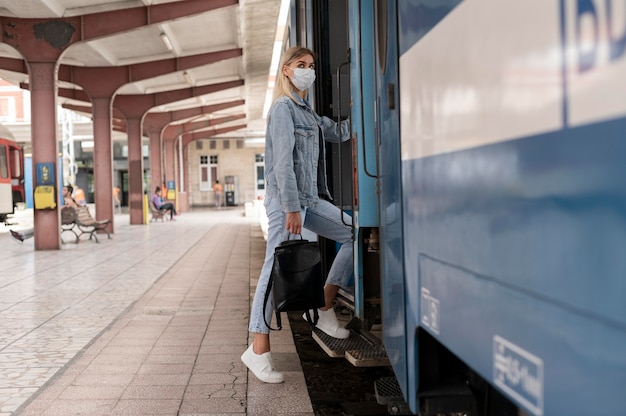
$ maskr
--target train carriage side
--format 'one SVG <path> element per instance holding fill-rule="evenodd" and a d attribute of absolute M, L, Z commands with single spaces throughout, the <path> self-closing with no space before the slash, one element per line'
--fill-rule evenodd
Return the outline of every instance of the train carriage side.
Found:
<path fill-rule="evenodd" d="M 622 414 L 626 406 L 623 390 L 626 385 L 626 257 L 626 188 L 622 182 L 625 175 L 626 87 L 626 6 L 623 2 L 592 0 L 575 2 L 535 0 L 520 2 L 495 2 L 484 0 L 433 2 L 376 2 L 378 20 L 384 13 L 390 26 L 375 37 L 387 47 L 376 49 L 388 66 L 377 68 L 379 154 L 381 182 L 381 257 L 384 286 L 385 347 L 406 343 L 405 361 L 398 359 L 393 366 L 411 409 L 418 412 L 421 394 L 431 380 L 443 381 L 449 368 L 442 367 L 433 354 L 451 353 L 466 370 L 470 382 L 474 374 L 529 414 Z M 393 319 L 399 299 L 403 299 L 405 333 L 395 337 Z M 398 80 L 392 79 L 396 61 Z"/>
<path fill-rule="evenodd" d="M 4 126 L 0 125 L 0 222 L 5 222 L 8 215 L 12 214 L 17 203 L 25 201 L 24 182 L 24 161 L 22 148 L 16 144 L 12 133 Z"/>
<path fill-rule="evenodd" d="M 408 354 L 406 327 L 406 282 L 404 278 L 402 238 L 402 209 L 399 128 L 397 46 L 395 2 L 361 2 L 361 12 L 363 16 L 370 13 L 365 4 L 372 3 L 370 23 L 375 32 L 372 41 L 372 49 L 376 52 L 372 64 L 375 74 L 372 87 L 376 91 L 375 106 L 376 136 L 375 147 L 377 154 L 379 213 L 379 240 L 381 262 L 380 273 L 381 296 L 384 345 L 399 385 L 405 398 L 412 396 L 409 392 L 418 390 L 407 370 L 415 365 L 416 354 Z"/>

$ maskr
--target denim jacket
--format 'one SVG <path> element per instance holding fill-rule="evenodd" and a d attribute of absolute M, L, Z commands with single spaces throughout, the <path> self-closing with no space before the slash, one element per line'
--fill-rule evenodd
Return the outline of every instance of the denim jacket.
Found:
<path fill-rule="evenodd" d="M 273 104 L 268 115 L 265 149 L 265 176 L 268 196 L 279 197 L 284 212 L 293 212 L 300 211 L 302 207 L 314 206 L 319 201 L 319 195 L 325 195 L 332 200 L 327 185 L 325 159 L 325 146 L 320 146 L 320 132 L 324 141 L 339 143 L 337 123 L 328 117 L 316 115 L 307 102 L 294 93 L 293 100 L 286 96 L 279 97 Z M 349 121 L 341 121 L 341 141 L 347 141 L 350 137 L 350 128 Z"/>

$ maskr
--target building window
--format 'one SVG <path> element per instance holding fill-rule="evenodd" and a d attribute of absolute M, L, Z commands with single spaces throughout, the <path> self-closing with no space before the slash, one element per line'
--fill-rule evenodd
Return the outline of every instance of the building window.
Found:
<path fill-rule="evenodd" d="M 217 178 L 218 180 L 218 155 L 212 155 L 208 156 L 203 154 L 200 158 L 200 172 L 199 170 L 200 178 L 200 191 L 212 191 L 212 185 Z"/>
<path fill-rule="evenodd" d="M 0 122 L 16 122 L 16 105 L 14 97 L 0 97 Z"/>
<path fill-rule="evenodd" d="M 223 143 L 223 149 L 229 149 L 230 147 L 230 141 L 228 140 L 224 140 Z"/>
<path fill-rule="evenodd" d="M 265 189 L 264 166 L 264 154 L 255 154 L 255 196 L 257 197 L 264 194 Z"/>

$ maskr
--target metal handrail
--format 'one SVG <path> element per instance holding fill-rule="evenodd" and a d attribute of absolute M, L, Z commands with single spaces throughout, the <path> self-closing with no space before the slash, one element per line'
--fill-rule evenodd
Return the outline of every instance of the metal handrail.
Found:
<path fill-rule="evenodd" d="M 339 130 L 339 145 L 338 149 L 339 167 L 339 195 L 340 217 L 343 224 L 347 226 L 353 227 L 354 220 L 354 216 L 351 214 L 352 223 L 348 224 L 344 221 L 343 214 L 343 205 L 342 182 L 342 152 L 341 129 L 341 70 L 343 66 L 350 64 L 350 51 L 348 48 L 347 55 L 348 53 L 347 60 L 338 66 L 337 71 L 337 98 L 338 102 L 337 111 L 337 127 Z M 351 204 L 352 208 L 352 212 L 354 212 L 354 204 L 352 200 Z"/>

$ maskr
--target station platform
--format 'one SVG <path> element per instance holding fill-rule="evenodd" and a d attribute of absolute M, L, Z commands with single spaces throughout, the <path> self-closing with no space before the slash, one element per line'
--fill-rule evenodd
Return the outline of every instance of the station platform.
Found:
<path fill-rule="evenodd" d="M 247 330 L 250 305 L 264 256 L 265 244 L 258 218 L 245 216 L 242 207 L 228 207 L 220 210 L 204 209 L 182 214 L 173 222 L 158 222 L 143 226 L 131 225 L 127 214 L 116 214 L 113 239 L 100 236 L 100 244 L 83 238 L 78 244 L 67 242 L 57 251 L 34 251 L 32 237 L 19 244 L 5 229 L 0 232 L 0 246 L 3 259 L 0 274 L 0 416 L 91 415 L 314 415 L 288 319 L 283 319 L 284 330 L 272 332 L 272 354 L 276 367 L 285 374 L 285 384 L 266 384 L 257 380 L 239 360 L 251 339 Z"/>

